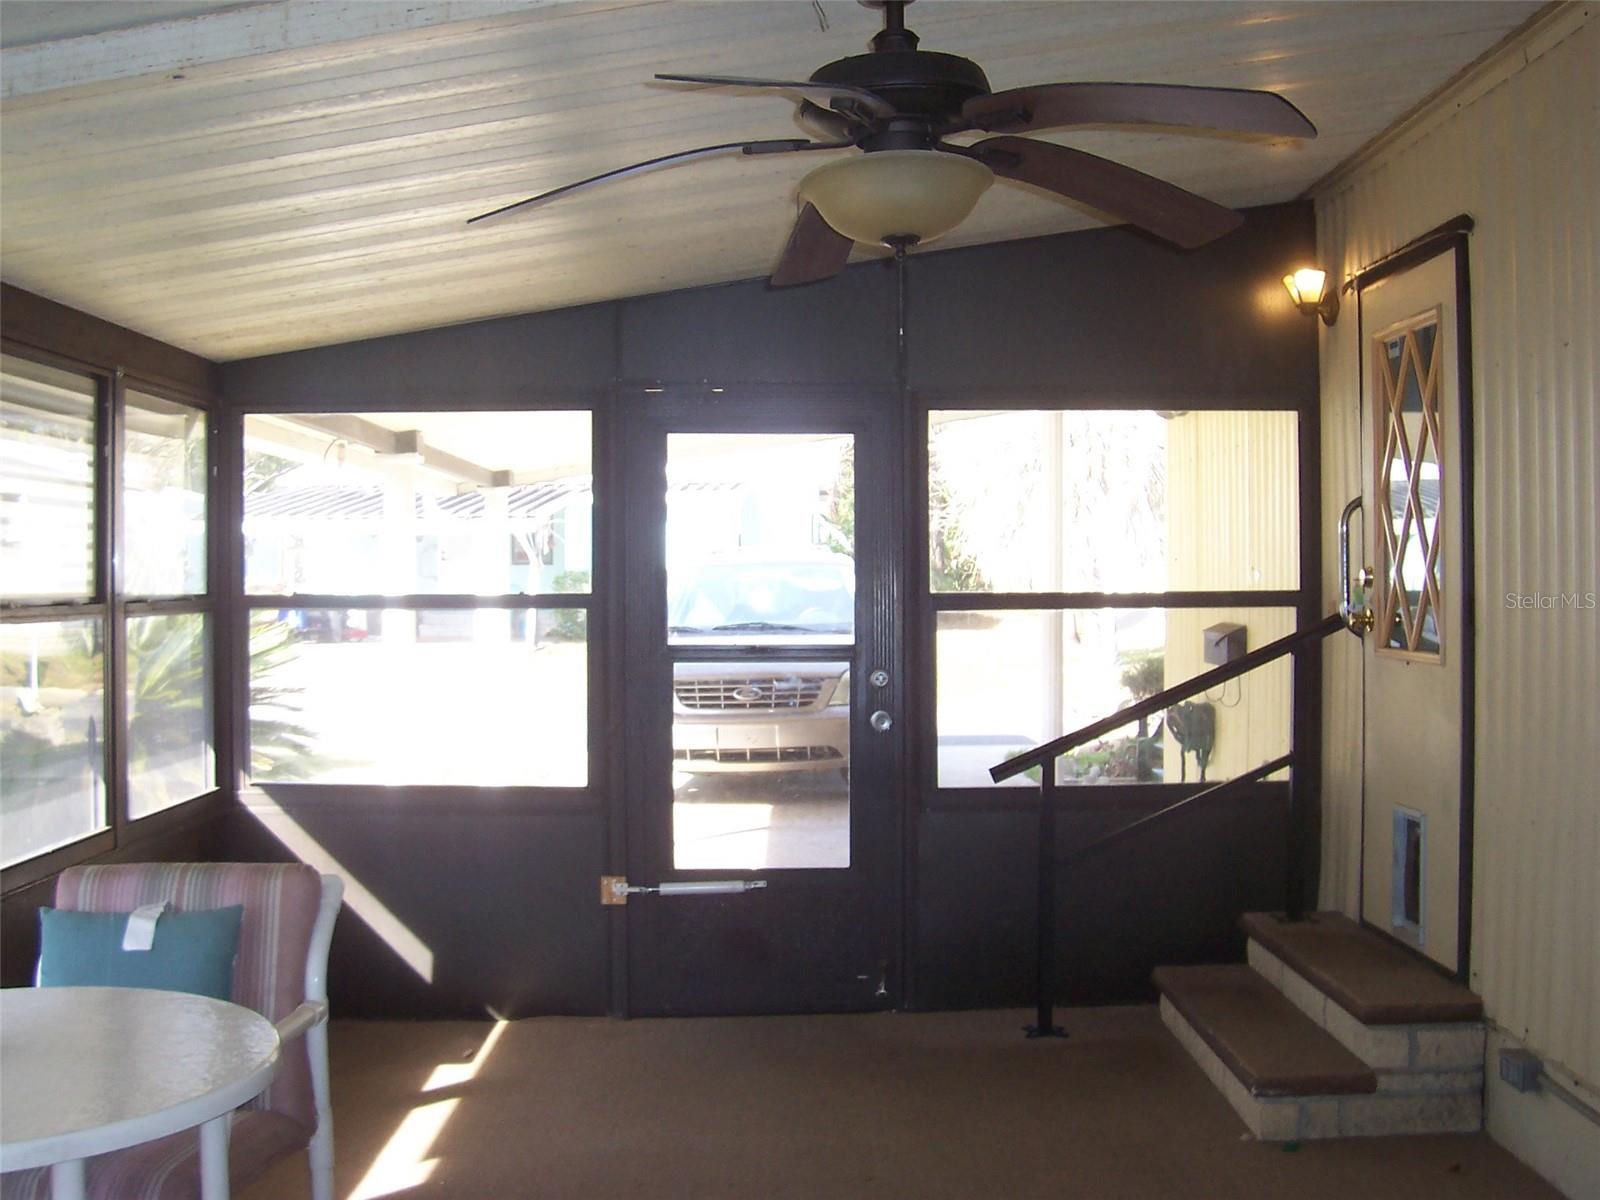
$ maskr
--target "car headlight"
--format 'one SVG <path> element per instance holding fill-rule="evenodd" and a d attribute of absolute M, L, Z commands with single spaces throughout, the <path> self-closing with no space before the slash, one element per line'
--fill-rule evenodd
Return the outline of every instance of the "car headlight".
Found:
<path fill-rule="evenodd" d="M 826 707 L 848 707 L 850 703 L 850 689 L 851 676 L 848 667 L 836 682 L 833 692 Z"/>

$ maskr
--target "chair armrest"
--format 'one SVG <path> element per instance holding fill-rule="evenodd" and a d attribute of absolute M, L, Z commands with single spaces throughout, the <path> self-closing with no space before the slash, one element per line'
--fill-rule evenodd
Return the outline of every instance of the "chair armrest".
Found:
<path fill-rule="evenodd" d="M 288 1041 L 303 1034 L 310 1028 L 326 1021 L 328 1016 L 328 1005 L 324 1002 L 308 1001 L 302 1003 L 284 1018 L 275 1024 L 281 1040 Z"/>

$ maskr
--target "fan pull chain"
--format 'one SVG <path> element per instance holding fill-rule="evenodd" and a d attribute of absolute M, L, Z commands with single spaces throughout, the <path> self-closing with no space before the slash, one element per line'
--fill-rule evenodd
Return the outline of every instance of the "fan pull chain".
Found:
<path fill-rule="evenodd" d="M 896 318 L 897 384 L 903 392 L 908 383 L 907 305 L 906 264 L 908 244 L 903 240 L 898 240 L 893 244 L 896 287 Z"/>

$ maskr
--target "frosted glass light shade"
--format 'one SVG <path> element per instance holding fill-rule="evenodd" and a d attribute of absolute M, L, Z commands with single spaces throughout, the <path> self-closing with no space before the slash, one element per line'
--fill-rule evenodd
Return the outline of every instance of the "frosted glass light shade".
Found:
<path fill-rule="evenodd" d="M 922 243 L 952 229 L 968 216 L 995 176 L 988 167 L 975 160 L 949 152 L 926 150 L 887 150 L 841 159 L 810 172 L 799 186 L 800 199 L 813 205 L 834 230 L 860 243 L 881 243 L 904 236 Z"/>
<path fill-rule="evenodd" d="M 1283 282 L 1296 305 L 1314 307 L 1322 300 L 1326 277 L 1326 272 L 1313 268 L 1301 268 L 1284 277 Z"/>
<path fill-rule="evenodd" d="M 1299 311 L 1308 316 L 1315 315 L 1320 316 L 1324 324 L 1331 326 L 1336 320 L 1339 310 L 1339 295 L 1337 289 L 1328 287 L 1327 272 L 1313 268 L 1301 268 L 1283 277 L 1283 282 Z"/>

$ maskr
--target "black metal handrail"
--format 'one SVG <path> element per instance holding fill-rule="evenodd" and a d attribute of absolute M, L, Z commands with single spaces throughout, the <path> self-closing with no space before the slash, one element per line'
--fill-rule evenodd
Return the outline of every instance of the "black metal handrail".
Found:
<path fill-rule="evenodd" d="M 1305 645 L 1319 640 L 1344 627 L 1344 619 L 1335 613 L 1319 623 L 1269 643 L 1231 662 L 1166 689 L 1152 697 L 1124 708 L 1109 716 L 1013 757 L 990 769 L 991 778 L 998 783 L 1054 759 L 1104 735 L 1285 656 Z"/>
<path fill-rule="evenodd" d="M 1287 767 L 1291 770 L 1285 912 L 1293 919 L 1303 912 L 1303 843 L 1306 836 L 1306 810 L 1294 777 L 1304 751 L 1293 734 L 1290 753 L 1197 793 L 1135 821 L 1058 860 L 1055 851 L 1057 810 L 1062 787 L 1056 778 L 1055 759 L 1106 734 L 1283 657 L 1295 655 L 1347 625 L 1343 617 L 1334 613 L 1317 624 L 1269 643 L 1237 659 L 1001 763 L 989 771 L 994 782 L 1001 782 L 1036 766 L 1041 768 L 1038 842 L 1036 939 L 1037 965 L 1036 1024 L 1028 1029 L 1029 1038 L 1066 1036 L 1053 1021 L 1055 981 L 1055 886 L 1057 870 L 1163 820 L 1203 799 L 1210 800 Z"/>
<path fill-rule="evenodd" d="M 1202 801 L 1211 799 L 1251 783 L 1257 782 L 1276 772 L 1292 765 L 1293 754 L 1285 754 L 1239 775 L 1213 785 L 1114 830 L 1056 860 L 1054 865 L 1058 869 L 1077 864 L 1140 831 Z"/>

